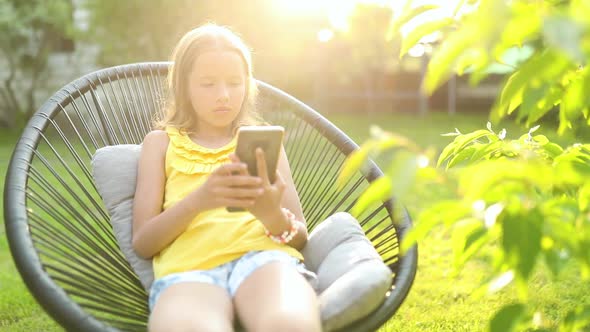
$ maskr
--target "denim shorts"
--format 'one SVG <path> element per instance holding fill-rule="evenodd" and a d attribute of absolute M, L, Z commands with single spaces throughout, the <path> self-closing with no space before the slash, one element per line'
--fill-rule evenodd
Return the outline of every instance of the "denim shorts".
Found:
<path fill-rule="evenodd" d="M 312 272 L 306 269 L 303 263 L 296 258 L 282 251 L 274 250 L 268 251 L 252 251 L 247 253 L 239 258 L 209 270 L 196 270 L 170 274 L 156 280 L 151 287 L 149 298 L 149 305 L 150 311 L 153 310 L 155 303 L 162 292 L 171 285 L 184 282 L 202 282 L 216 285 L 226 290 L 231 297 L 233 298 L 238 288 L 245 279 L 258 268 L 268 263 L 279 261 L 289 264 L 302 274 L 315 290 L 317 283 L 317 276 Z"/>

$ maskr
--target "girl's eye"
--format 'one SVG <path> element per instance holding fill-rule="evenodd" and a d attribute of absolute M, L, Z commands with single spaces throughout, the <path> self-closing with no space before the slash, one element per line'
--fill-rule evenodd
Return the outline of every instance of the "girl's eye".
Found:
<path fill-rule="evenodd" d="M 215 84 L 211 83 L 207 82 L 208 83 L 201 83 L 200 85 L 204 87 L 211 87 Z"/>
<path fill-rule="evenodd" d="M 234 82 L 230 82 L 230 85 L 233 86 L 238 86 L 242 84 L 240 81 L 236 81 Z"/>

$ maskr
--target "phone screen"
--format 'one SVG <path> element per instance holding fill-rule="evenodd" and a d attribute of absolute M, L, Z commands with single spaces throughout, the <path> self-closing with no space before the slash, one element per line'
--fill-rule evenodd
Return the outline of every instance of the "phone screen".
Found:
<path fill-rule="evenodd" d="M 257 148 L 263 149 L 265 160 L 267 165 L 268 177 L 271 183 L 274 183 L 281 149 L 284 132 L 284 128 L 280 126 L 245 126 L 238 129 L 238 136 L 236 150 L 236 154 L 240 161 L 246 163 L 250 175 L 258 176 L 256 157 L 255 152 Z M 243 209 L 228 207 L 228 211 L 242 211 Z"/>

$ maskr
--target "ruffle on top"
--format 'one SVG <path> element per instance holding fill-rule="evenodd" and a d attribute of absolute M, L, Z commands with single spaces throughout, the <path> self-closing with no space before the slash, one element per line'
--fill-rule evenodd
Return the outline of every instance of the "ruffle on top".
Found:
<path fill-rule="evenodd" d="M 171 147 L 175 155 L 169 161 L 171 167 L 180 172 L 187 174 L 205 174 L 210 173 L 220 165 L 229 161 L 229 153 L 235 149 L 236 143 L 236 138 L 232 139 L 229 143 L 222 147 L 215 149 L 207 148 L 199 145 L 191 140 L 189 136 L 184 132 L 174 127 L 167 127 L 166 130 L 172 144 Z"/>

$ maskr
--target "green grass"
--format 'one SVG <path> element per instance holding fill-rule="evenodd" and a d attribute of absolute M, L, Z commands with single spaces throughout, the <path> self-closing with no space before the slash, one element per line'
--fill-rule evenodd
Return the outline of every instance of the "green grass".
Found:
<path fill-rule="evenodd" d="M 448 235 L 439 231 L 429 235 L 419 248 L 419 270 L 411 292 L 399 311 L 385 326 L 381 331 L 485 331 L 487 322 L 497 309 L 517 299 L 515 289 L 509 288 L 497 294 L 481 298 L 469 296 L 489 274 L 490 270 L 485 255 L 470 262 L 459 276 L 453 277 L 451 247 Z M 471 114 L 462 114 L 452 117 L 442 113 L 433 113 L 425 117 L 406 114 L 342 115 L 327 115 L 330 119 L 360 145 L 369 135 L 369 124 L 375 123 L 388 130 L 407 136 L 422 146 L 434 146 L 439 152 L 452 138 L 439 136 L 443 133 L 452 132 L 456 126 L 463 132 L 484 128 L 487 120 L 485 115 Z M 29 293 L 15 267 L 8 248 L 2 215 L 0 230 L 0 331 L 61 331 L 60 327 L 49 318 Z M 579 279 L 579 272 L 572 265 L 556 280 L 551 280 L 546 269 L 541 265 L 535 274 L 531 288 L 531 300 L 542 314 L 545 325 L 550 330 L 554 330 L 558 320 L 577 304 L 590 302 L 590 285 L 583 284 Z M 413 215 L 431 203 L 448 195 L 447 188 L 439 187 L 419 191 L 405 203 Z M 4 187 L 4 176 L 18 133 L 0 132 L 0 188 Z M 540 132 L 547 134 L 551 140 L 567 145 L 574 140 L 570 137 L 557 137 L 550 128 L 541 128 Z M 511 123 L 505 123 L 509 138 L 518 137 L 527 130 Z M 378 165 L 385 166 L 384 161 L 378 160 Z M 0 207 L 4 203 L 0 198 Z M 504 126 L 498 126 L 498 131 Z"/>
<path fill-rule="evenodd" d="M 44 311 L 37 303 L 29 292 L 16 269 L 9 251 L 4 225 L 4 218 L 2 212 L 0 232 L 0 331 L 58 331 L 62 330 Z M 19 133 L 8 131 L 2 131 L 0 134 L 0 155 L 0 187 L 3 193 L 5 176 L 10 158 Z M 4 200 L 0 198 L 0 206 L 3 212 L 3 204 Z"/>

